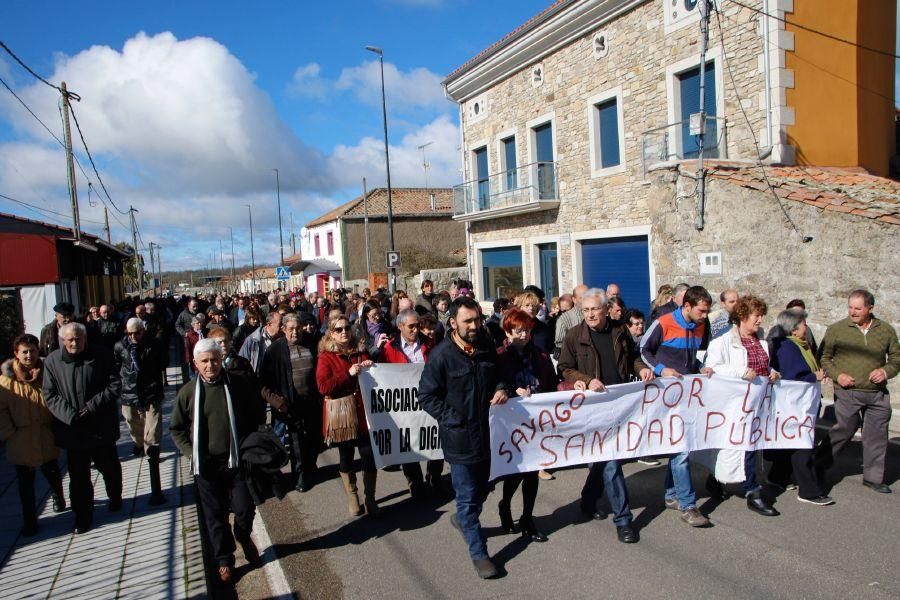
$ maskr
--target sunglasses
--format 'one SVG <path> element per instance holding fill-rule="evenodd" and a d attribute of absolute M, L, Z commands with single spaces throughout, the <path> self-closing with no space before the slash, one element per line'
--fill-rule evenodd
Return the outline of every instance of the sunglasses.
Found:
<path fill-rule="evenodd" d="M 336 327 L 331 330 L 335 333 L 351 332 L 350 331 L 350 327 L 348 326 L 344 326 L 340 327 Z"/>

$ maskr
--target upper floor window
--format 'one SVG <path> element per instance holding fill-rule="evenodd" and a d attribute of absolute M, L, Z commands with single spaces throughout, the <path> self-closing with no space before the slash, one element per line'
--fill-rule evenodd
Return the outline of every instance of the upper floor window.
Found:
<path fill-rule="evenodd" d="M 320 237 L 317 233 L 314 237 L 314 252 L 316 257 L 320 256 L 321 252 L 320 243 Z"/>
<path fill-rule="evenodd" d="M 329 231 L 326 235 L 327 251 L 329 256 L 334 254 L 334 245 L 333 232 Z"/>

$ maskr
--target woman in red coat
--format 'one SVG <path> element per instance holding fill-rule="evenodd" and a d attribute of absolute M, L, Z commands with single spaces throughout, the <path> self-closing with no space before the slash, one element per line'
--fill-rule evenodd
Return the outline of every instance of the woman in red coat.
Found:
<path fill-rule="evenodd" d="M 323 410 L 323 430 L 325 441 L 339 448 L 339 472 L 348 497 L 350 515 L 357 516 L 362 514 L 356 481 L 356 473 L 353 469 L 354 448 L 358 448 L 362 465 L 366 513 L 370 516 L 378 516 L 379 510 L 375 499 L 377 471 L 366 424 L 366 418 L 358 381 L 359 371 L 372 365 L 363 343 L 352 334 L 349 320 L 342 316 L 329 322 L 327 331 L 320 342 L 316 375 L 317 386 L 324 399 Z"/>
<path fill-rule="evenodd" d="M 504 346 L 499 350 L 497 367 L 501 377 L 508 385 L 507 393 L 510 398 L 527 399 L 531 394 L 556 391 L 557 379 L 549 355 L 533 343 L 532 332 L 536 321 L 528 312 L 514 307 L 503 318 L 502 325 L 506 338 Z M 509 475 L 503 479 L 502 498 L 498 506 L 503 530 L 509 533 L 519 530 L 524 537 L 532 541 L 545 542 L 548 538 L 536 528 L 532 515 L 536 499 L 539 480 L 538 473 L 534 471 Z M 511 512 L 511 500 L 521 483 L 523 498 L 523 508 L 518 530 L 514 524 Z"/>

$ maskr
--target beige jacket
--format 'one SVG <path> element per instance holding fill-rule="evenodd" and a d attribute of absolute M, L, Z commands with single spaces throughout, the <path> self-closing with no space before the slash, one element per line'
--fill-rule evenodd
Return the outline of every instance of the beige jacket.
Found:
<path fill-rule="evenodd" d="M 22 381 L 15 373 L 12 360 L 8 360 L 0 366 L 0 439 L 7 442 L 6 456 L 10 462 L 17 465 L 36 467 L 58 458 L 59 452 L 55 445 L 52 430 L 53 417 L 47 408 L 42 397 L 42 381 L 43 369 L 33 382 Z"/>

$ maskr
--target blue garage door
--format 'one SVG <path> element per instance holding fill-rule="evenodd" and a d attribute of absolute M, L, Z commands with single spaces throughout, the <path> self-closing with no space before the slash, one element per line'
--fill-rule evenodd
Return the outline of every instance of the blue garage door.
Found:
<path fill-rule="evenodd" d="M 649 269 L 649 253 L 647 236 L 625 237 L 582 241 L 582 266 L 583 280 L 586 285 L 603 289 L 610 283 L 618 284 L 627 307 L 640 309 L 648 317 L 651 300 Z"/>

